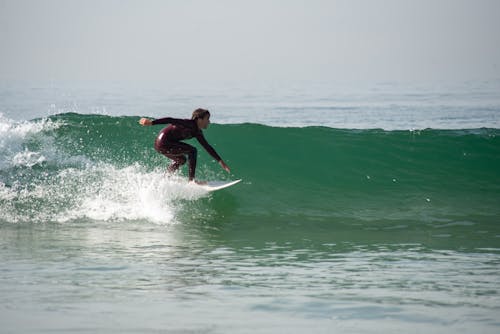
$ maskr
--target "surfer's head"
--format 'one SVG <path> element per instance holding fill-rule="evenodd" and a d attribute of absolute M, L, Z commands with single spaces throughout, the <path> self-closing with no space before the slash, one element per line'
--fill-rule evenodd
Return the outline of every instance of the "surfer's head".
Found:
<path fill-rule="evenodd" d="M 196 120 L 199 129 L 206 129 L 208 126 L 210 122 L 210 112 L 205 109 L 199 108 L 192 112 L 192 120 Z"/>

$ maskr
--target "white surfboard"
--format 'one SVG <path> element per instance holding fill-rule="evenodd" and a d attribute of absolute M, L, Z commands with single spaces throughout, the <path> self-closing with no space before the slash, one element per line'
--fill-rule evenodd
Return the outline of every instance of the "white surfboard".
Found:
<path fill-rule="evenodd" d="M 211 192 L 223 189 L 229 187 L 238 183 L 243 180 L 239 179 L 238 180 L 230 181 L 208 181 L 207 184 L 197 185 L 200 187 L 210 192 Z"/>

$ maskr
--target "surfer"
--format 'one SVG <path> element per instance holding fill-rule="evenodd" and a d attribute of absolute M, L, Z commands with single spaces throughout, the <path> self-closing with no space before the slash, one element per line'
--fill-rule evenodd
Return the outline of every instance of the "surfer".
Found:
<path fill-rule="evenodd" d="M 219 164 L 225 171 L 230 172 L 230 169 L 204 137 L 202 130 L 207 128 L 210 123 L 210 114 L 208 110 L 199 108 L 193 112 L 191 120 L 187 119 L 179 119 L 167 117 L 159 119 L 151 120 L 147 118 L 141 118 L 139 122 L 142 126 L 148 126 L 160 124 L 171 124 L 161 130 L 156 138 L 154 148 L 160 153 L 164 155 L 173 161 L 168 168 L 169 173 L 173 173 L 188 161 L 189 165 L 189 181 L 195 181 L 195 174 L 197 158 L 197 149 L 190 145 L 181 141 L 195 137 L 198 141 L 205 149 Z"/>

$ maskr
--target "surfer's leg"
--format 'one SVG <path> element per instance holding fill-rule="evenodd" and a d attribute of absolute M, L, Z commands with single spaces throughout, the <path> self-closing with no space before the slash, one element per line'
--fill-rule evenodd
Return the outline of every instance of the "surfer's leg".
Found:
<path fill-rule="evenodd" d="M 197 158 L 197 149 L 194 147 L 188 144 L 180 142 L 175 143 L 170 143 L 166 146 L 157 148 L 158 151 L 173 161 L 173 163 L 168 167 L 169 172 L 174 172 L 184 164 L 185 164 L 187 159 L 189 162 L 189 180 L 194 180 Z"/>
<path fill-rule="evenodd" d="M 197 161 L 197 150 L 196 148 L 191 146 L 191 148 L 192 148 L 188 154 L 189 170 L 189 179 L 190 181 L 194 180 L 195 176 L 196 165 Z"/>
<path fill-rule="evenodd" d="M 174 151 L 175 152 L 182 152 L 181 158 L 179 167 L 186 162 L 186 158 L 185 155 L 187 155 L 188 166 L 189 170 L 189 181 L 194 180 L 197 161 L 197 149 L 194 147 L 190 145 L 183 143 L 176 143 L 176 146 L 174 150 L 170 150 L 170 152 Z M 177 155 L 176 159 L 179 159 L 179 156 Z M 165 154 L 168 156 L 170 155 Z"/>
<path fill-rule="evenodd" d="M 172 162 L 168 167 L 168 171 L 169 173 L 173 173 L 179 169 L 182 165 L 186 163 L 186 159 L 184 155 L 173 155 L 165 154 L 168 158 L 172 160 Z"/>

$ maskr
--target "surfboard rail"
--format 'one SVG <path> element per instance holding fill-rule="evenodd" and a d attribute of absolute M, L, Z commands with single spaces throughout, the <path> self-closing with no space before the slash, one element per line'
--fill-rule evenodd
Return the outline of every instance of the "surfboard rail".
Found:
<path fill-rule="evenodd" d="M 223 189 L 234 185 L 242 181 L 242 179 L 237 179 L 239 180 L 227 181 L 209 181 L 208 180 L 206 184 L 198 185 L 198 186 L 210 192 L 211 192 Z"/>

